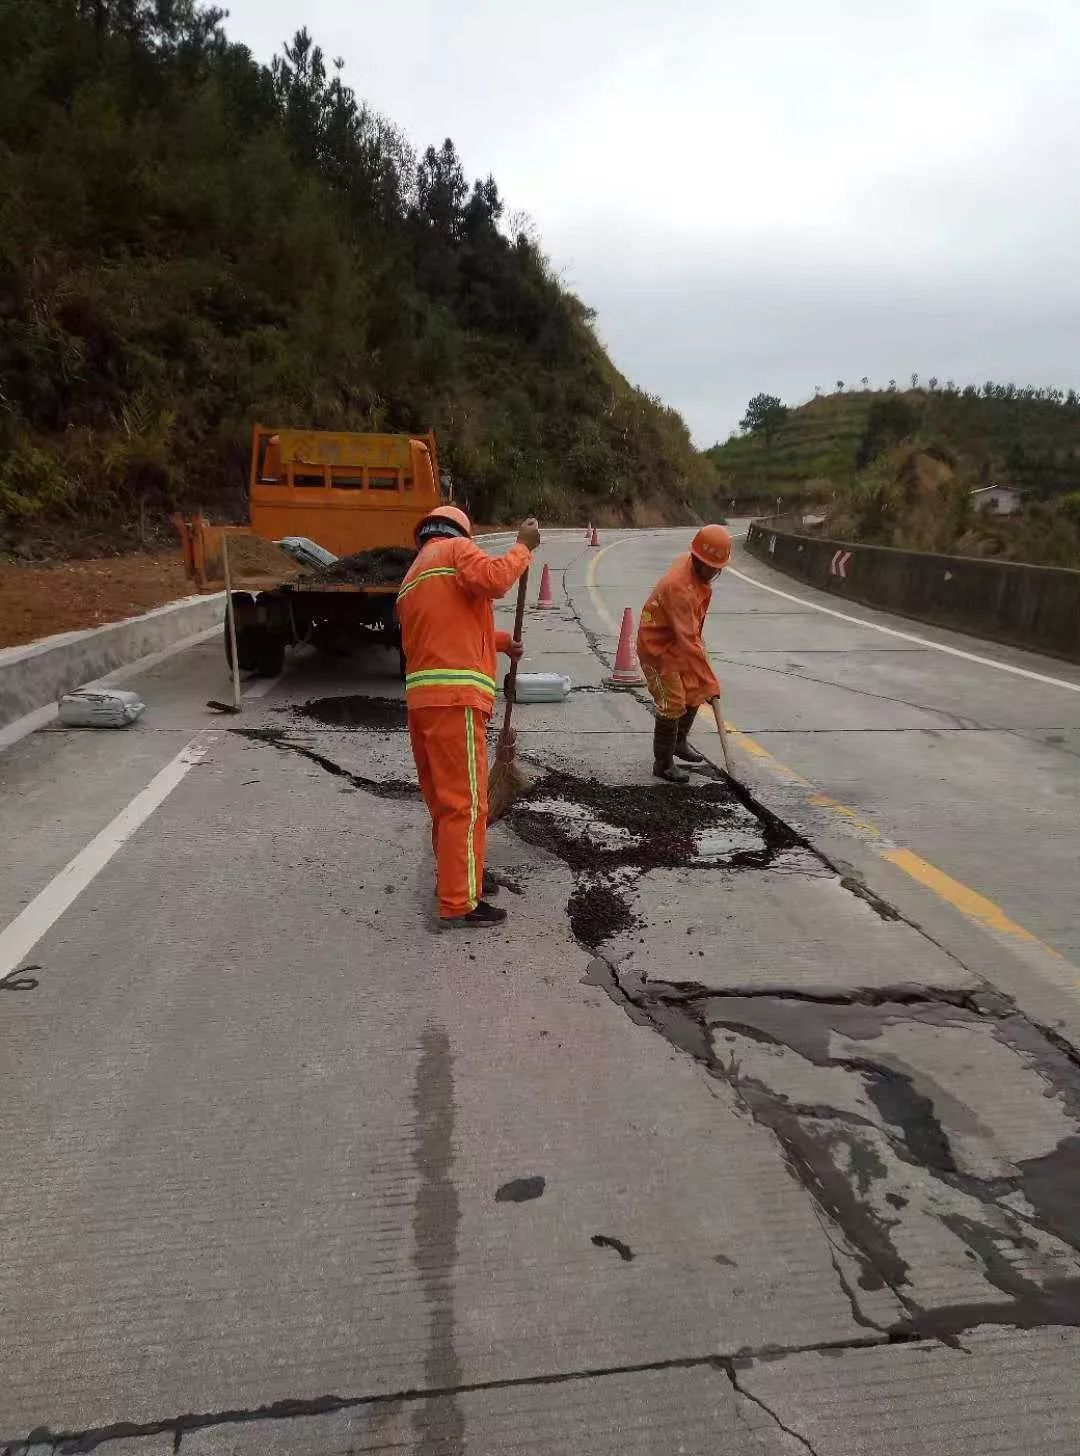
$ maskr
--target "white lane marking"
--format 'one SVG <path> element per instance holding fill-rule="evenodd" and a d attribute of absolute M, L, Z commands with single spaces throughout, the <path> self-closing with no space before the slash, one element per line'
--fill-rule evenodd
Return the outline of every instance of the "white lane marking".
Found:
<path fill-rule="evenodd" d="M 19 718 L 0 728 L 0 751 L 4 750 L 39 728 L 45 726 L 56 718 L 58 711 L 57 703 L 51 702 Z"/>
<path fill-rule="evenodd" d="M 203 630 L 168 646 L 115 669 L 100 678 L 81 685 L 90 689 L 116 685 L 128 678 L 142 673 L 180 653 L 196 647 L 221 633 L 220 624 Z M 58 707 L 57 703 L 49 703 L 0 728 L 0 752 L 37 729 L 46 725 L 57 717 Z"/>
<path fill-rule="evenodd" d="M 1036 672 L 923 638 L 917 635 L 888 627 L 853 615 L 825 607 L 809 600 L 765 584 L 729 566 L 725 570 L 738 579 L 772 594 L 811 609 L 853 624 L 859 625 L 907 642 L 1033 681 L 1075 692 L 1080 692 L 1080 683 L 1072 682 Z"/>
<path fill-rule="evenodd" d="M 202 733 L 193 739 L 78 853 L 0 933 L 0 979 L 21 966 L 30 951 L 196 764 L 203 761 L 210 739 Z"/>

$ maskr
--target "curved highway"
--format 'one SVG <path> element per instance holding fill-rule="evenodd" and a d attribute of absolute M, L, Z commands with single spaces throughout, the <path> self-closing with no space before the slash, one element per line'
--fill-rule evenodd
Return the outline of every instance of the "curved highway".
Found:
<path fill-rule="evenodd" d="M 295 658 L 278 681 L 248 684 L 240 718 L 215 718 L 204 705 L 228 695 L 220 641 L 206 641 L 125 678 L 149 703 L 145 719 L 124 734 L 42 729 L 0 753 L 0 1148 L 1 1306 L 0 1451 L 96 1450 L 103 1456 L 252 1456 L 382 1450 L 608 1456 L 861 1456 L 1075 1456 L 1080 1436 L 1080 912 L 1080 691 L 1077 669 L 825 599 L 738 553 L 715 591 L 706 637 L 724 685 L 738 787 L 707 769 L 684 791 L 653 780 L 648 703 L 605 686 L 623 608 L 636 612 L 688 532 L 604 532 L 596 549 L 568 530 L 545 540 L 558 610 L 529 612 L 525 669 L 571 676 L 566 702 L 519 707 L 519 746 L 537 782 L 490 844 L 511 919 L 488 938 L 435 933 L 426 817 L 415 793 L 395 657 Z M 702 721 L 696 741 L 714 757 L 716 731 Z"/>

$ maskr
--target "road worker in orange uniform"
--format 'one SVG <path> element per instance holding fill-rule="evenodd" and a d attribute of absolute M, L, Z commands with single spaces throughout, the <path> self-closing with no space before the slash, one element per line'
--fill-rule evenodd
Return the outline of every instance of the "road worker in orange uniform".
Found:
<path fill-rule="evenodd" d="M 672 783 L 686 783 L 689 775 L 674 761 L 701 762 L 703 756 L 688 743 L 688 735 L 700 706 L 718 696 L 720 689 L 702 641 L 703 624 L 711 601 L 712 582 L 730 559 L 733 540 L 725 527 L 715 524 L 703 526 L 693 538 L 689 552 L 679 557 L 654 588 L 641 612 L 637 642 L 638 657 L 656 707 L 653 774 Z"/>
<path fill-rule="evenodd" d="M 528 567 L 541 536 L 535 519 L 522 523 L 516 543 L 502 557 L 489 557 L 472 541 L 469 517 L 456 506 L 442 505 L 430 513 L 415 529 L 418 553 L 398 592 L 397 607 L 406 665 L 406 696 L 410 738 L 422 794 L 432 820 L 432 840 L 436 863 L 440 927 L 494 927 L 506 920 L 506 912 L 489 904 L 481 895 L 497 893 L 497 885 L 484 874 L 487 815 L 488 758 L 486 729 L 494 705 L 497 651 L 518 660 L 523 646 L 495 627 L 492 601 L 503 596 Z"/>

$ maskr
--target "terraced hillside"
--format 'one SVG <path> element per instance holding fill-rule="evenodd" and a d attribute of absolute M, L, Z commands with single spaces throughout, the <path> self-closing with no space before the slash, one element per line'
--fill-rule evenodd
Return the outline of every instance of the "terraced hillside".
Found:
<path fill-rule="evenodd" d="M 946 455 L 959 476 L 973 484 L 993 482 L 1019 486 L 1042 498 L 1080 489 L 1080 403 L 1074 393 L 1038 392 L 988 384 L 980 390 L 920 389 L 902 392 L 862 391 L 821 396 L 791 410 L 786 420 L 768 440 L 761 434 L 744 434 L 706 452 L 724 475 L 729 493 L 741 495 L 830 495 L 871 462 L 886 444 L 908 440 Z M 892 419 L 883 430 L 880 423 L 885 404 Z"/>

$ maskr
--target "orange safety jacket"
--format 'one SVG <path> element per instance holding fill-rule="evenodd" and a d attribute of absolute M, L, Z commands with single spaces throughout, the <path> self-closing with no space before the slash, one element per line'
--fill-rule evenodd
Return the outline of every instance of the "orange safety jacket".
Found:
<path fill-rule="evenodd" d="M 496 689 L 496 653 L 509 647 L 510 633 L 496 631 L 492 601 L 503 596 L 529 565 L 532 553 L 520 542 L 500 557 L 489 557 L 467 537 L 437 538 L 423 547 L 407 572 L 396 600 L 406 662 L 406 699 L 409 708 L 468 706 L 490 716 Z"/>
<path fill-rule="evenodd" d="M 662 674 L 676 673 L 686 685 L 702 688 L 710 699 L 719 692 L 719 684 L 709 662 L 702 638 L 703 625 L 712 598 L 712 588 L 694 573 L 690 552 L 679 557 L 654 588 L 641 612 L 637 642 L 637 650 L 640 663 Z"/>

